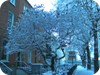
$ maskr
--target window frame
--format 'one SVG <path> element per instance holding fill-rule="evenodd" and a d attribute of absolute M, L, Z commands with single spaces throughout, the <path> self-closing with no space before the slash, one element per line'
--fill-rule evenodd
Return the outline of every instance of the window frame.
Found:
<path fill-rule="evenodd" d="M 25 2 L 23 9 L 24 12 L 28 10 L 27 4 Z"/>
<path fill-rule="evenodd" d="M 13 3 L 14 7 L 16 3 L 16 0 L 9 0 L 12 5 Z"/>
<path fill-rule="evenodd" d="M 6 54 L 6 52 L 4 48 L 3 55 L 2 54 L 3 58 L 0 60 L 4 62 L 9 62 L 9 54 Z M 2 44 L 3 48 L 7 43 L 8 42 L 7 39 L 4 39 L 3 42 L 3 46 Z"/>
<path fill-rule="evenodd" d="M 15 17 L 13 12 L 9 11 L 8 14 L 8 19 L 7 28 L 9 35 L 12 31 L 12 28 L 14 24 L 14 17 Z"/>

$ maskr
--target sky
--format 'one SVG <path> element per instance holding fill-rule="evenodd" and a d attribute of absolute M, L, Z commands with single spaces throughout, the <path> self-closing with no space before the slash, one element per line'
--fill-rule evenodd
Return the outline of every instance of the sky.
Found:
<path fill-rule="evenodd" d="M 53 4 L 55 4 L 57 0 L 28 0 L 31 5 L 34 6 L 34 4 L 38 4 L 36 5 L 40 4 L 44 4 L 45 9 L 46 11 L 50 11 L 51 9 L 55 9 L 53 6 Z M 2 3 L 7 0 L 0 0 L 0 8 L 2 4 Z M 100 0 L 93 0 L 96 1 L 100 6 Z"/>
<path fill-rule="evenodd" d="M 51 11 L 49 10 L 53 8 L 54 9 L 56 8 L 53 7 L 53 3 L 54 4 L 58 1 L 56 0 L 28 0 L 31 5 L 33 6 L 35 4 L 44 4 L 45 10 L 47 11 Z M 100 6 L 100 0 L 93 0 L 96 1 Z"/>
<path fill-rule="evenodd" d="M 38 4 L 36 5 L 40 4 L 38 5 L 43 4 L 44 6 L 46 11 L 48 11 L 52 9 L 55 9 L 53 5 L 54 4 L 55 4 L 57 0 L 28 0 L 31 5 L 34 6 L 34 4 Z"/>

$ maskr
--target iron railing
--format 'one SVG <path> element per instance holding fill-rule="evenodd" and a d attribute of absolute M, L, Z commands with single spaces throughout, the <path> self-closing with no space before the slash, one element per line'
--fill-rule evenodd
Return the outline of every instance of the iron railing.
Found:
<path fill-rule="evenodd" d="M 4 63 L 0 61 L 0 65 L 1 69 L 5 74 L 12 75 L 12 71 L 14 71 L 10 68 Z"/>

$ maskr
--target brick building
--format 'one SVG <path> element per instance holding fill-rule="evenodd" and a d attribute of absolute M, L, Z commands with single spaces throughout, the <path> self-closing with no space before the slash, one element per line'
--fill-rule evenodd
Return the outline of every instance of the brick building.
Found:
<path fill-rule="evenodd" d="M 16 22 L 18 21 L 19 17 L 19 16 L 22 12 L 24 15 L 24 11 L 26 11 L 28 9 L 32 8 L 32 7 L 27 0 L 9 0 L 5 1 L 2 5 L 0 9 L 0 60 L 4 62 L 8 62 L 12 63 L 19 60 L 22 61 L 29 63 L 44 63 L 43 60 L 42 56 L 40 55 L 41 56 L 37 56 L 37 54 L 39 50 L 28 51 L 27 54 L 16 52 L 13 53 L 8 55 L 5 55 L 5 50 L 4 46 L 5 46 L 8 40 L 7 36 L 11 31 L 8 31 L 8 28 L 10 28 L 10 30 L 11 30 L 13 26 L 15 23 Z"/>
<path fill-rule="evenodd" d="M 6 45 L 8 39 L 7 36 L 9 32 L 10 34 L 10 31 L 8 31 L 8 28 L 12 29 L 12 28 L 16 21 L 17 22 L 19 18 L 19 15 L 25 11 L 26 10 L 32 8 L 32 7 L 27 0 L 7 0 L 1 5 L 0 10 L 0 60 L 6 61 L 10 60 L 8 61 L 15 61 L 17 57 L 18 54 L 16 53 L 14 53 L 10 55 L 6 55 L 4 54 L 5 52 L 4 46 Z"/>

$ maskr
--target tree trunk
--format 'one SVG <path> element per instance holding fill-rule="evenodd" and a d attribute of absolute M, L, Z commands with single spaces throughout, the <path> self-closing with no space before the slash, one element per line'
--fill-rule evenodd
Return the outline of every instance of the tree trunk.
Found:
<path fill-rule="evenodd" d="M 55 71 L 55 62 L 56 56 L 54 56 L 53 58 L 52 56 L 51 62 L 51 66 L 50 66 L 52 71 Z"/>
<path fill-rule="evenodd" d="M 37 56 L 36 58 L 37 54 L 35 49 L 35 63 L 37 63 Z"/>
<path fill-rule="evenodd" d="M 85 67 L 86 67 L 86 56 L 84 55 L 85 56 L 81 56 L 82 62 L 82 66 Z"/>
<path fill-rule="evenodd" d="M 91 60 L 90 53 L 89 46 L 88 44 L 86 49 L 87 53 L 87 69 L 91 69 Z"/>
<path fill-rule="evenodd" d="M 94 73 L 95 73 L 99 70 L 99 66 L 98 55 L 98 43 L 97 34 L 97 30 L 94 30 Z M 95 24 L 96 27 L 94 28 L 97 28 L 97 25 Z"/>

